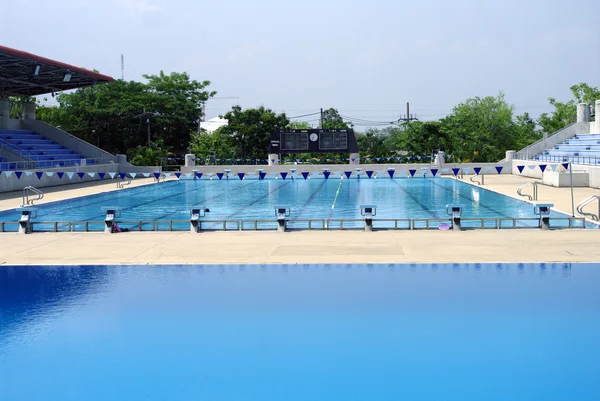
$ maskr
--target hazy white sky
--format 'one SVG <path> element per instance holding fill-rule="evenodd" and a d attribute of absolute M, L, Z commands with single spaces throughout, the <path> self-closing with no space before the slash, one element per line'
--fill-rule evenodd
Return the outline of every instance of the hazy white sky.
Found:
<path fill-rule="evenodd" d="M 125 80 L 140 80 L 143 73 L 186 71 L 195 79 L 211 81 L 219 96 L 237 96 L 242 107 L 265 106 L 292 116 L 314 112 L 321 108 L 336 107 L 345 115 L 375 121 L 397 119 L 410 100 L 411 110 L 425 119 L 436 119 L 448 113 L 454 105 L 469 97 L 494 95 L 503 90 L 509 102 L 515 104 L 518 113 L 528 111 L 535 115 L 548 110 L 547 98 L 551 96 L 566 100 L 570 98 L 569 85 L 582 82 L 600 86 L 600 0 L 580 0 L 576 3 L 554 0 L 453 1 L 329 0 L 280 1 L 268 0 L 243 1 L 141 0 L 14 0 L 2 2 L 1 44 L 120 77 L 120 53 L 125 54 Z M 208 118 L 224 112 L 237 100 L 213 100 L 207 104 Z"/>

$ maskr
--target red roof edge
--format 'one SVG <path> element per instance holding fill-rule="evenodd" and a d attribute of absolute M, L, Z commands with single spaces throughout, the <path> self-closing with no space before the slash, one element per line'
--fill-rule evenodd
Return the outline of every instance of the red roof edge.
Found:
<path fill-rule="evenodd" d="M 62 67 L 69 70 L 73 72 L 77 72 L 94 78 L 100 81 L 108 82 L 112 82 L 115 80 L 112 77 L 105 75 L 79 67 L 60 62 L 50 59 L 26 52 L 14 49 L 0 45 L 0 53 L 8 54 L 13 56 L 31 60 L 37 62 L 52 65 L 58 67 Z"/>

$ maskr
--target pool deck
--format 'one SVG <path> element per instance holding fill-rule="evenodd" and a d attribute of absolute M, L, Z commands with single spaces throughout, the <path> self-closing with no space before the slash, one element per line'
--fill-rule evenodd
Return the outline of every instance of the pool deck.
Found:
<path fill-rule="evenodd" d="M 11 233 L 0 233 L 0 264 L 56 264 L 133 264 L 312 263 L 324 263 L 483 262 L 571 262 L 600 261 L 600 230 L 563 230 L 551 231 L 529 230 L 474 230 L 459 232 L 437 231 L 383 231 L 368 233 L 357 231 L 337 231 L 271 232 L 217 232 L 194 234 L 186 232 L 136 232 L 108 235 L 100 233 L 36 233 L 24 236 Z M 117 189 L 114 182 L 98 184 L 80 184 L 48 190 L 42 203 Z M 487 175 L 484 188 L 515 197 L 517 188 L 533 179 L 510 175 Z M 555 203 L 556 209 L 571 213 L 571 197 L 569 188 L 556 188 L 539 185 L 539 202 Z M 20 193 L 0 194 L 0 210 L 14 208 L 21 202 Z M 592 194 L 600 194 L 600 190 L 588 188 L 575 188 L 575 205 Z M 132 187 L 152 183 L 151 179 L 133 180 Z"/>

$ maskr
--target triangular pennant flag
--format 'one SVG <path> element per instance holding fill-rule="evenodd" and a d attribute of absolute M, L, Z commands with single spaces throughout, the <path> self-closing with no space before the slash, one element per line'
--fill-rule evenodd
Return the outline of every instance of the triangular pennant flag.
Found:
<path fill-rule="evenodd" d="M 46 172 L 46 174 L 48 177 L 52 177 L 54 174 L 54 172 Z"/>
<path fill-rule="evenodd" d="M 86 174 L 92 178 L 94 178 L 96 174 L 95 172 L 89 172 Z"/>
<path fill-rule="evenodd" d="M 558 164 L 556 163 L 552 163 L 554 164 L 549 164 L 549 167 L 553 170 L 551 171 L 556 171 L 556 169 L 558 166 Z"/>
<path fill-rule="evenodd" d="M 503 169 L 503 166 L 496 166 L 495 168 L 498 174 L 502 174 L 501 173 Z"/>
<path fill-rule="evenodd" d="M 224 174 L 225 173 L 217 173 L 217 175 L 219 179 L 220 180 L 221 180 Z"/>
<path fill-rule="evenodd" d="M 74 172 L 66 172 L 67 176 L 68 176 L 69 180 L 71 180 L 75 174 Z"/>
<path fill-rule="evenodd" d="M 530 164 L 529 166 L 528 164 L 528 168 L 533 170 L 534 169 L 538 166 L 534 164 Z"/>
<path fill-rule="evenodd" d="M 150 174 L 151 173 L 143 173 L 143 175 L 145 178 L 149 178 Z"/>
<path fill-rule="evenodd" d="M 306 180 L 308 178 L 309 174 L 309 172 L 303 172 L 301 173 L 304 179 Z"/>
<path fill-rule="evenodd" d="M 283 180 L 285 180 L 287 176 L 287 172 L 281 172 L 280 174 Z"/>
<path fill-rule="evenodd" d="M 264 172 L 259 172 L 259 180 L 264 180 L 264 179 L 266 175 L 266 173 Z"/>
<path fill-rule="evenodd" d="M 154 172 L 153 175 L 155 178 L 156 179 L 158 180 L 161 174 L 160 172 Z M 108 173 L 111 174 L 111 179 L 112 178 L 114 178 L 114 175 L 113 177 L 112 173 Z"/>
<path fill-rule="evenodd" d="M 196 177 L 197 179 L 201 179 L 203 174 L 204 173 L 198 173 L 200 172 L 196 173 Z"/>
<path fill-rule="evenodd" d="M 351 160 L 353 163 L 356 159 L 355 158 L 351 158 Z"/>
<path fill-rule="evenodd" d="M 485 172 L 489 172 L 493 170 L 493 167 L 488 167 L 490 166 L 484 168 L 484 170 Z"/>
<path fill-rule="evenodd" d="M 414 176 L 416 172 L 416 170 L 414 169 L 409 169 L 409 173 L 411 177 L 415 177 Z"/>
<path fill-rule="evenodd" d="M 175 175 L 177 179 L 179 179 L 182 173 L 180 172 L 175 172 L 174 175 Z M 132 174 L 134 178 L 136 177 Z"/>
<path fill-rule="evenodd" d="M 541 172 L 542 170 L 542 174 L 544 172 L 547 166 L 546 164 L 541 164 L 539 165 Z"/>
<path fill-rule="evenodd" d="M 330 174 L 330 172 L 328 171 L 324 171 L 323 174 L 326 180 L 329 178 Z"/>
<path fill-rule="evenodd" d="M 351 171 L 347 171 L 345 173 L 347 179 L 348 177 L 348 180 L 351 176 L 352 172 Z"/>
<path fill-rule="evenodd" d="M 77 174 L 81 180 L 82 178 L 83 180 L 83 178 L 85 174 L 84 172 L 78 172 Z"/>
<path fill-rule="evenodd" d="M 237 174 L 240 179 L 241 180 L 243 180 L 244 179 L 245 173 L 239 173 Z"/>
<path fill-rule="evenodd" d="M 119 173 L 119 176 L 122 180 L 125 179 L 126 175 L 126 173 L 122 172 L 124 173 Z"/>
<path fill-rule="evenodd" d="M 98 175 L 99 176 L 101 180 L 103 180 L 106 174 L 106 173 L 103 172 L 99 172 Z"/>
<path fill-rule="evenodd" d="M 64 175 L 64 172 L 57 172 L 57 177 L 58 175 L 59 179 L 62 179 Z"/>
<path fill-rule="evenodd" d="M 569 163 L 562 163 L 563 168 L 566 170 L 570 169 L 569 168 Z"/>
<path fill-rule="evenodd" d="M 372 177 L 373 173 L 373 171 L 366 171 L 366 173 L 369 179 Z"/>
<path fill-rule="evenodd" d="M 192 176 L 192 173 L 185 173 L 184 176 L 189 178 L 190 177 Z"/>
<path fill-rule="evenodd" d="M 43 172 L 37 172 L 35 173 L 39 180 L 40 178 L 41 180 L 42 175 L 43 177 Z"/>
<path fill-rule="evenodd" d="M 466 167 L 462 169 L 464 174 L 469 174 L 470 170 L 468 167 Z"/>
<path fill-rule="evenodd" d="M 5 173 L 8 179 L 9 178 L 12 176 L 13 172 L 14 171 L 6 171 Z"/>
<path fill-rule="evenodd" d="M 137 173 L 129 173 L 131 177 L 131 178 L 135 178 L 137 175 Z"/>
<path fill-rule="evenodd" d="M 521 165 L 517 166 L 519 173 L 522 173 L 525 166 Z"/>
<path fill-rule="evenodd" d="M 112 180 L 113 179 L 116 177 L 117 173 L 115 172 L 110 172 L 108 173 Z"/>
<path fill-rule="evenodd" d="M 395 170 L 392 170 L 391 169 L 387 170 L 388 173 L 391 179 L 392 179 L 395 173 Z"/>
<path fill-rule="evenodd" d="M 459 174 L 460 170 L 460 168 L 452 168 L 453 175 L 456 176 Z"/>
<path fill-rule="evenodd" d="M 447 173 L 451 170 L 448 168 L 442 168 L 441 171 L 443 173 Z"/>
<path fill-rule="evenodd" d="M 481 167 L 474 167 L 473 169 L 476 175 L 479 175 L 481 171 Z"/>
<path fill-rule="evenodd" d="M 431 172 L 434 177 L 435 177 L 438 171 L 438 169 L 430 169 Z"/>
<path fill-rule="evenodd" d="M 26 171 L 25 173 L 27 177 L 28 175 L 28 177 L 32 175 L 33 173 L 29 171 Z"/>

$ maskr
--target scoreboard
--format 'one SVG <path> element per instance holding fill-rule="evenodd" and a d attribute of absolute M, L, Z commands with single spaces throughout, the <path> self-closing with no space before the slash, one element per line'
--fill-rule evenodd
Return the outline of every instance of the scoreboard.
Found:
<path fill-rule="evenodd" d="M 297 153 L 358 153 L 358 147 L 355 135 L 353 129 L 292 129 L 288 130 L 278 130 L 272 133 L 269 153 L 274 154 Z"/>

